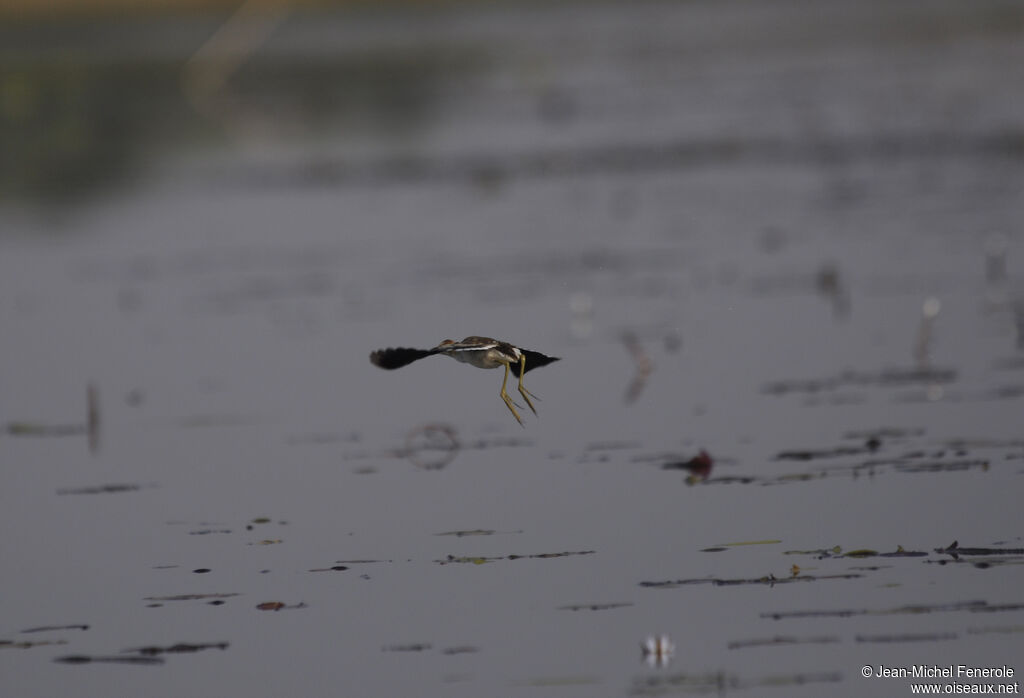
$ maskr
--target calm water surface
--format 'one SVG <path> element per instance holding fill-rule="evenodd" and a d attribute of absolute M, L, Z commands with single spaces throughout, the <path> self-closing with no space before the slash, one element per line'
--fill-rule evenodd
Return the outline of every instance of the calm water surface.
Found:
<path fill-rule="evenodd" d="M 910 679 L 860 677 L 862 666 L 967 665 L 1024 670 L 1021 487 L 1024 464 L 1024 190 L 1021 11 L 1014 3 L 908 5 L 823 3 L 812 17 L 801 2 L 596 5 L 277 16 L 247 28 L 258 40 L 239 68 L 220 74 L 214 18 L 30 29 L 37 41 L 7 42 L 8 78 L 68 101 L 28 126 L 5 118 L 23 166 L 7 177 L 0 213 L 0 390 L 0 560 L 0 688 L 5 696 L 317 696 L 909 695 Z M 498 398 L 501 377 L 438 356 L 391 373 L 371 366 L 367 354 L 383 346 L 427 347 L 475 333 L 499 337 L 563 359 L 526 376 L 539 401 L 520 428 Z M 640 642 L 664 632 L 676 646 L 667 662 L 644 662 Z M 670 469 L 704 449 L 715 458 L 710 474 Z M 45 39 L 65 48 L 77 79 L 46 61 Z M 72 146 L 54 136 L 71 123 L 83 139 Z"/>

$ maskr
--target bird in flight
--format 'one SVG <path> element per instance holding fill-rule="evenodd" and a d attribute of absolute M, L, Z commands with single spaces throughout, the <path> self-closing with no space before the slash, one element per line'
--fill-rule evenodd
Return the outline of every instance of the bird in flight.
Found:
<path fill-rule="evenodd" d="M 538 414 L 530 397 L 537 398 L 523 386 L 523 375 L 534 368 L 544 366 L 560 359 L 520 348 L 509 343 L 481 336 L 470 336 L 458 342 L 447 339 L 432 349 L 394 348 L 379 349 L 370 354 L 370 361 L 380 368 L 394 370 L 426 357 L 437 354 L 447 355 L 458 361 L 481 368 L 488 369 L 504 366 L 505 372 L 500 392 L 500 396 L 519 423 L 523 424 L 515 404 L 506 392 L 507 379 L 510 371 L 518 378 L 518 390 L 532 411 Z"/>

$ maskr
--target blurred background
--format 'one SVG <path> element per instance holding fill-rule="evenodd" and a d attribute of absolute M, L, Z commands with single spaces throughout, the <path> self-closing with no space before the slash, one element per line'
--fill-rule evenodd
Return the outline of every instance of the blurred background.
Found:
<path fill-rule="evenodd" d="M 241 2 L 163 1 L 146 2 L 2 3 L 3 189 L 5 200 L 55 206 L 111 195 L 183 163 L 215 159 L 229 168 L 218 177 L 329 186 L 360 180 L 465 177 L 487 187 L 505 175 L 575 174 L 627 167 L 647 170 L 740 160 L 815 160 L 827 171 L 845 163 L 885 157 L 990 156 L 998 161 L 1019 156 L 1021 146 L 1016 54 L 1022 19 L 1016 2 L 936 3 L 925 11 L 914 3 L 640 3 L 628 9 L 613 3 L 299 2 L 260 0 Z M 260 155 L 270 160 L 252 172 L 239 160 Z"/>

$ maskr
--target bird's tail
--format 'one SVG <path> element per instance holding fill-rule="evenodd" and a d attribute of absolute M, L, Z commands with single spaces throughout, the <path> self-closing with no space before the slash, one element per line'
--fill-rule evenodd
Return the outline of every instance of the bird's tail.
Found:
<path fill-rule="evenodd" d="M 383 369 L 393 370 L 407 365 L 415 361 L 430 355 L 435 352 L 430 350 L 416 349 L 412 348 L 388 348 L 376 350 L 370 354 L 370 362 Z"/>

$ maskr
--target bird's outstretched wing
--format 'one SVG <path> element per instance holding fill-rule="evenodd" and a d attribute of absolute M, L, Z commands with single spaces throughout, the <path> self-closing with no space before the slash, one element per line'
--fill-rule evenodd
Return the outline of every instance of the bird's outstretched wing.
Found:
<path fill-rule="evenodd" d="M 377 350 L 371 353 L 370 358 L 371 363 L 383 369 L 393 370 L 407 365 L 415 361 L 435 353 L 431 350 L 427 350 L 411 348 L 387 348 Z"/>
<path fill-rule="evenodd" d="M 561 359 L 558 357 L 551 357 L 535 351 L 520 349 L 521 353 L 525 356 L 525 367 L 524 372 L 528 372 L 535 368 L 541 367 Z M 520 374 L 520 365 L 517 363 L 510 363 L 509 367 L 517 378 Z"/>

